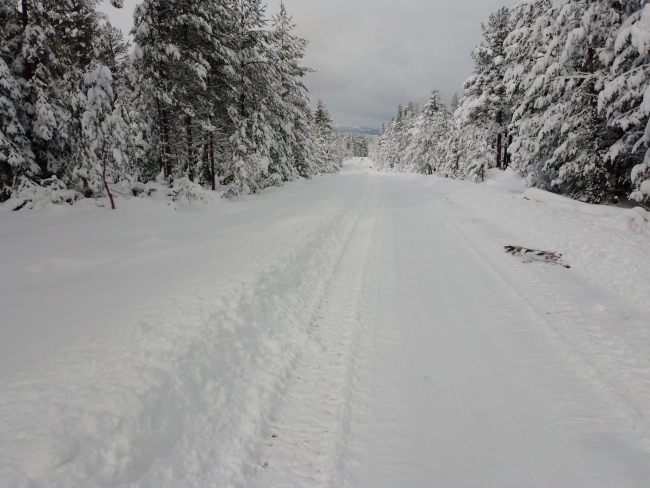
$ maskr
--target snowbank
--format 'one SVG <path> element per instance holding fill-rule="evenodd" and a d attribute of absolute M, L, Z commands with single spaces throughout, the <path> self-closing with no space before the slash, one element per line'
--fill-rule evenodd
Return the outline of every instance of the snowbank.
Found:
<path fill-rule="evenodd" d="M 14 211 L 24 209 L 45 209 L 50 208 L 54 205 L 72 205 L 83 198 L 81 194 L 74 190 L 68 189 L 64 183 L 55 176 L 54 176 L 43 181 L 39 184 L 31 181 L 25 178 L 21 179 L 17 189 L 9 200 L 0 205 L 0 211 Z"/>
<path fill-rule="evenodd" d="M 578 273 L 594 283 L 606 284 L 610 291 L 645 309 L 650 309 L 650 214 L 641 208 L 627 209 L 582 203 L 537 189 L 526 189 L 524 184 L 514 172 L 508 170 L 504 172 L 494 172 L 487 184 L 475 184 L 468 182 L 434 177 L 430 177 L 426 184 L 435 192 L 441 194 L 455 205 L 468 211 L 468 218 L 479 218 L 499 235 L 499 245 L 517 245 L 561 253 L 574 272 Z"/>
<path fill-rule="evenodd" d="M 650 213 L 641 207 L 629 209 L 604 205 L 597 205 L 581 202 L 559 195 L 535 188 L 528 188 L 523 192 L 524 197 L 537 202 L 548 203 L 560 208 L 565 208 L 590 215 L 605 217 L 615 217 L 609 222 L 614 226 L 623 230 L 627 230 L 640 233 L 646 232 L 650 233 Z"/>
<path fill-rule="evenodd" d="M 43 210 L 55 210 L 57 206 L 64 207 L 94 205 L 100 207 L 106 207 L 108 198 L 86 199 L 78 192 L 72 189 L 68 189 L 62 181 L 53 177 L 43 181 L 39 184 L 26 179 L 22 180 L 19 186 L 10 199 L 0 205 L 0 211 Z M 118 205 L 122 205 L 133 198 L 145 198 L 164 199 L 172 206 L 177 209 L 186 204 L 198 202 L 206 203 L 220 196 L 223 192 L 212 192 L 184 177 L 176 179 L 169 185 L 162 182 L 150 182 L 145 184 L 137 182 L 126 182 L 110 185 L 111 191 Z"/>
<path fill-rule="evenodd" d="M 301 352 L 310 347 L 308 331 L 331 274 L 364 207 L 368 192 L 359 175 L 359 185 L 340 187 L 332 177 L 307 186 L 302 182 L 238 201 L 189 206 L 177 211 L 166 204 L 167 198 L 133 198 L 115 212 L 88 205 L 63 207 L 61 212 L 3 212 L 0 216 L 0 237 L 3 249 L 0 259 L 0 374 L 0 486 L 13 488 L 69 486 L 109 487 L 132 486 L 174 486 L 214 486 L 237 485 L 239 476 L 257 467 L 245 465 L 249 443 L 259 438 Z"/>

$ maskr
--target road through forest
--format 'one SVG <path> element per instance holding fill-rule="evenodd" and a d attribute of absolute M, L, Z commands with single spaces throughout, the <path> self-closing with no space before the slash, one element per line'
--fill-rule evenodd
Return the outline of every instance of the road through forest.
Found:
<path fill-rule="evenodd" d="M 646 488 L 650 479 L 650 425 L 647 399 L 650 370 L 647 351 L 616 331 L 619 321 L 642 323 L 621 300 L 568 268 L 544 263 L 527 263 L 502 251 L 512 236 L 451 203 L 426 177 L 375 173 L 357 160 L 347 164 L 342 174 L 290 187 L 249 200 L 251 221 L 266 223 L 252 227 L 224 224 L 218 236 L 205 235 L 206 247 L 218 248 L 209 266 L 174 280 L 174 285 L 147 298 L 145 305 L 127 307 L 106 326 L 79 335 L 58 351 L 0 383 L 0 482 L 1 488 L 73 486 L 168 487 L 569 488 Z M 596 313 L 604 302 L 610 312 L 603 316 Z"/>
<path fill-rule="evenodd" d="M 535 268 L 504 257 L 496 261 L 487 242 L 446 204 L 444 197 L 432 198 L 429 189 L 394 176 L 366 176 L 366 199 L 347 246 L 339 259 L 312 334 L 319 348 L 302 359 L 272 427 L 273 436 L 259 459 L 265 464 L 253 486 L 314 486 L 514 488 L 533 487 L 642 487 L 650 477 L 650 456 L 638 444 L 637 432 L 625 421 L 626 401 L 599 377 L 586 374 L 585 359 L 555 331 L 546 314 L 558 308 L 551 279 L 544 283 L 535 279 Z M 547 271 L 561 277 L 569 271 L 559 267 Z M 565 320 L 563 326 L 575 327 L 575 320 Z"/>

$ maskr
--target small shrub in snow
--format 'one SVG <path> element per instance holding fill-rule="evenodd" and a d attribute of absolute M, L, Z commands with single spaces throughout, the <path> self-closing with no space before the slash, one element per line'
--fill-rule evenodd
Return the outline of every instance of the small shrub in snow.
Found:
<path fill-rule="evenodd" d="M 18 188 L 14 192 L 11 199 L 5 205 L 15 211 L 23 209 L 27 209 L 42 208 L 50 204 L 63 204 L 72 205 L 83 196 L 77 191 L 68 189 L 64 183 L 55 176 L 44 180 L 39 184 L 26 178 L 21 178 Z"/>
<path fill-rule="evenodd" d="M 146 195 L 145 186 L 143 183 L 137 182 L 135 182 L 131 184 L 129 189 L 133 196 L 136 197 Z"/>
<path fill-rule="evenodd" d="M 161 187 L 167 189 L 167 185 L 163 185 L 155 182 L 141 183 L 143 182 L 127 182 L 118 187 L 120 191 L 113 190 L 125 197 L 130 196 L 140 198 L 150 197 L 156 194 Z"/>
<path fill-rule="evenodd" d="M 281 175 L 277 173 L 273 173 L 269 175 L 268 176 L 268 177 L 263 180 L 263 186 L 266 187 L 270 187 L 272 186 L 279 187 L 283 186 L 283 180 Z"/>
<path fill-rule="evenodd" d="M 207 191 L 198 184 L 193 182 L 188 177 L 185 177 L 174 180 L 170 189 L 168 189 L 167 196 L 171 197 L 172 202 L 178 205 L 185 203 L 191 203 L 200 201 L 205 203 L 212 199 L 212 195 L 211 192 Z"/>

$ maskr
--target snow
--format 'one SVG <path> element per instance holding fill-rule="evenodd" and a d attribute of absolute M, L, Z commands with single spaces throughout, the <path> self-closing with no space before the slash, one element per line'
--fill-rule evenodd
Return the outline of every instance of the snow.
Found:
<path fill-rule="evenodd" d="M 650 195 L 650 179 L 646 180 L 644 180 L 641 184 L 639 190 L 642 194 L 646 195 Z"/>
<path fill-rule="evenodd" d="M 509 169 L 498 179 L 476 187 L 448 180 L 435 180 L 437 191 L 441 192 L 452 202 L 472 213 L 474 218 L 481 219 L 485 224 L 501 229 L 512 242 L 503 241 L 503 245 L 519 245 L 562 253 L 569 266 L 592 282 L 607 284 L 609 293 L 618 294 L 623 299 L 647 309 L 650 305 L 647 298 L 650 294 L 650 261 L 647 257 L 650 252 L 650 220 L 648 212 L 640 208 L 629 209 L 600 205 L 591 205 L 532 188 L 524 189 L 522 181 Z"/>
<path fill-rule="evenodd" d="M 0 372 L 0 487 L 267 487 L 276 486 L 468 487 L 644 487 L 650 476 L 650 332 L 646 326 L 650 307 L 650 244 L 647 233 L 618 227 L 615 216 L 582 212 L 582 204 L 524 198 L 525 184 L 512 172 L 491 172 L 486 184 L 375 171 L 367 158 L 348 161 L 340 174 L 298 182 L 235 201 L 219 199 L 173 207 L 163 198 L 119 198 L 116 212 L 97 207 L 92 200 L 19 212 L 0 212 Z M 541 263 L 528 263 L 503 252 L 503 245 L 522 245 L 562 253 L 572 269 Z"/>
<path fill-rule="evenodd" d="M 614 226 L 626 230 L 642 233 L 650 233 L 650 213 L 641 207 L 637 207 L 630 209 L 605 205 L 598 205 L 590 204 L 578 201 L 559 195 L 535 188 L 529 188 L 524 193 L 525 198 L 539 202 L 549 203 L 557 207 L 570 209 L 579 212 L 592 215 L 606 217 L 615 217 L 609 221 Z"/>

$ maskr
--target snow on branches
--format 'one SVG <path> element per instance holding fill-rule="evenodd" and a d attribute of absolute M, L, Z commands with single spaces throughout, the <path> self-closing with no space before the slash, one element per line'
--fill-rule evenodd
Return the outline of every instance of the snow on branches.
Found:
<path fill-rule="evenodd" d="M 0 202 L 56 176 L 62 186 L 85 197 L 111 196 L 110 187 L 155 181 L 161 173 L 167 184 L 182 180 L 214 190 L 226 183 L 226 195 L 233 197 L 320 173 L 337 171 L 346 153 L 343 140 L 316 121 L 324 106 L 312 113 L 303 78 L 311 70 L 301 65 L 307 42 L 293 34 L 294 24 L 284 5 L 269 19 L 263 0 L 142 0 L 134 11 L 133 49 L 96 9 L 98 0 L 30 0 L 30 2 L 0 2 L 0 167 Z M 122 8 L 123 0 L 110 0 L 113 7 Z"/>
<path fill-rule="evenodd" d="M 592 203 L 612 201 L 627 197 L 650 206 L 650 6 L 646 2 L 615 0 L 568 0 L 560 4 L 551 0 L 529 0 L 509 9 L 503 8 L 493 14 L 483 26 L 483 41 L 472 54 L 476 68 L 465 84 L 464 97 L 434 119 L 426 105 L 422 110 L 412 104 L 398 110 L 398 114 L 382 131 L 373 154 L 380 165 L 403 171 L 426 172 L 430 167 L 444 176 L 482 181 L 487 168 L 511 168 L 525 176 L 528 184 Z"/>

